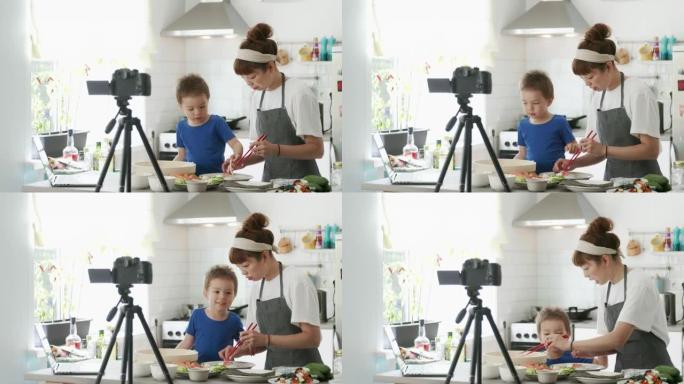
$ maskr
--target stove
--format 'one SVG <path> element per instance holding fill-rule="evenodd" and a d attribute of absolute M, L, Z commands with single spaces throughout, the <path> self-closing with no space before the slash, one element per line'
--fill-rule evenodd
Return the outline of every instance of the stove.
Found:
<path fill-rule="evenodd" d="M 518 133 L 517 130 L 507 130 L 499 132 L 498 143 L 498 153 L 499 158 L 511 159 L 517 154 L 519 149 L 517 141 L 518 137 Z"/>
<path fill-rule="evenodd" d="M 536 323 L 532 322 L 513 322 L 510 327 L 510 350 L 526 350 L 540 343 L 537 331 Z"/>
<path fill-rule="evenodd" d="M 175 348 L 183 339 L 190 319 L 186 319 L 176 318 L 178 319 L 167 320 L 162 323 L 162 348 Z"/>
<path fill-rule="evenodd" d="M 178 149 L 176 145 L 176 132 L 164 132 L 159 134 L 159 160 L 173 160 L 178 153 Z"/>

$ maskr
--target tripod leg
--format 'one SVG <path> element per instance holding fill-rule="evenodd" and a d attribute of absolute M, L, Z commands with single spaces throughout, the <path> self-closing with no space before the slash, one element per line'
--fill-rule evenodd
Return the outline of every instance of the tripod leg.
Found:
<path fill-rule="evenodd" d="M 514 367 L 513 363 L 507 351 L 502 338 L 494 321 L 489 309 L 485 308 L 485 312 L 484 313 L 488 321 L 493 332 L 499 347 L 505 360 L 507 365 L 517 384 L 521 384 L 521 382 Z"/>
<path fill-rule="evenodd" d="M 460 182 L 459 189 L 460 193 L 465 191 L 465 187 L 467 175 L 467 165 L 469 157 L 469 137 L 470 137 L 469 133 L 472 129 L 469 129 L 470 124 L 466 121 L 466 117 L 464 115 L 465 133 L 465 139 L 463 149 L 461 165 Z"/>
<path fill-rule="evenodd" d="M 461 336 L 449 370 L 444 384 L 449 384 L 452 378 L 458 361 L 465 345 L 467 335 L 469 331 L 474 318 L 473 314 L 471 311 L 467 320 L 464 331 Z"/>
<path fill-rule="evenodd" d="M 110 149 L 102 169 L 101 168 L 100 175 L 94 192 L 100 192 L 101 188 L 103 184 L 109 168 L 109 166 L 113 158 L 116 146 L 123 130 L 124 129 L 123 120 L 119 120 L 119 121 L 116 133 Z"/>
<path fill-rule="evenodd" d="M 96 379 L 95 384 L 100 384 L 103 376 L 105 372 L 111 353 L 116 342 L 116 338 L 119 332 L 126 314 L 122 311 L 119 315 L 119 319 L 118 319 L 113 333 L 111 337 L 110 342 L 104 356 L 98 375 Z"/>
<path fill-rule="evenodd" d="M 446 173 L 454 155 L 455 149 L 463 129 L 463 125 L 462 120 L 459 120 L 459 124 L 454 139 L 453 139 L 444 164 L 442 168 L 435 188 L 435 192 L 439 192 L 443 183 Z"/>
<path fill-rule="evenodd" d="M 494 151 L 483 126 L 481 120 L 479 116 L 474 116 L 476 124 L 481 135 L 490 157 L 494 165 L 501 182 L 504 187 L 506 192 L 511 192 L 510 186 L 508 184 L 505 178 L 499 162 Z"/>
<path fill-rule="evenodd" d="M 132 142 L 132 126 L 129 126 L 126 131 L 127 138 L 128 144 L 124 149 L 125 154 L 124 155 L 125 162 L 122 166 L 122 171 L 126 176 L 126 192 L 131 192 L 131 181 L 132 173 L 131 175 L 132 152 L 131 148 Z"/>
<path fill-rule="evenodd" d="M 128 159 L 130 155 L 131 135 L 130 136 L 131 128 L 131 123 L 128 117 L 124 117 L 125 122 L 124 127 L 124 147 L 122 153 L 123 155 L 121 164 L 122 164 L 120 177 L 119 192 L 124 192 L 126 184 L 126 166 Z"/>
<path fill-rule="evenodd" d="M 125 348 L 124 355 L 125 359 L 122 363 L 122 371 L 127 372 L 128 380 L 129 384 L 133 383 L 132 370 L 133 333 L 133 326 L 134 308 L 132 305 L 127 308 L 126 325 Z M 125 384 L 125 378 L 122 374 L 122 384 Z"/>
<path fill-rule="evenodd" d="M 127 304 L 123 311 L 125 315 L 124 347 L 122 355 L 121 369 L 120 380 L 121 384 L 125 384 L 127 375 L 129 351 L 132 347 L 130 343 L 129 337 L 129 333 L 132 333 L 132 323 L 131 318 L 132 314 L 131 309 Z"/>
<path fill-rule="evenodd" d="M 148 156 L 158 178 L 165 192 L 169 192 L 169 188 L 166 183 L 166 181 L 163 176 L 160 168 L 156 158 L 149 143 L 139 120 L 137 117 L 134 121 L 134 125 L 135 125 L 137 129 Z"/>
<path fill-rule="evenodd" d="M 168 384 L 173 384 L 173 382 L 164 363 L 160 352 L 157 346 L 154 338 L 146 321 L 142 311 L 141 307 L 137 306 L 136 305 L 135 310 L 146 334 L 149 343 L 152 349 L 157 361 L 161 368 L 166 378 Z"/>
<path fill-rule="evenodd" d="M 466 123 L 466 141 L 464 144 L 464 150 L 467 151 L 467 156 L 464 157 L 464 163 L 461 167 L 466 176 L 466 192 L 472 192 L 471 184 L 472 180 L 472 138 L 473 124 L 472 119 L 467 116 L 465 117 Z"/>
<path fill-rule="evenodd" d="M 479 370 L 478 369 L 481 353 L 481 344 L 482 318 L 480 313 L 475 308 L 474 312 L 475 316 L 475 333 L 473 339 L 473 349 L 471 361 L 470 377 L 469 384 L 476 384 L 476 375 L 478 375 Z M 481 384 L 481 379 L 477 383 L 477 384 Z"/>

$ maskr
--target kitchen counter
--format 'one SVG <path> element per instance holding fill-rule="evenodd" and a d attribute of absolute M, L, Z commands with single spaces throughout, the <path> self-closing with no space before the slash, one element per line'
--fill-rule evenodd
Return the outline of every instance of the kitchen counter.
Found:
<path fill-rule="evenodd" d="M 374 381 L 378 383 L 412 384 L 421 384 L 444 383 L 446 377 L 402 377 L 400 370 L 390 371 L 374 375 Z M 459 363 L 452 378 L 451 383 L 469 383 L 469 377 L 470 363 Z M 505 382 L 499 378 L 495 379 L 483 379 L 481 382 L 491 384 L 505 384 Z M 523 382 L 530 382 L 532 381 L 520 380 Z"/>

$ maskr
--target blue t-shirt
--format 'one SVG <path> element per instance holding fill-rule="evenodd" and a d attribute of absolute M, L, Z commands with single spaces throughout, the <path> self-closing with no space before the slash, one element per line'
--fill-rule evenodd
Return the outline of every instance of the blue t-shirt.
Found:
<path fill-rule="evenodd" d="M 222 172 L 222 164 L 225 160 L 224 155 L 226 143 L 236 136 L 228 126 L 224 119 L 215 115 L 211 115 L 208 121 L 202 125 L 198 126 L 190 126 L 186 119 L 179 122 L 176 131 L 176 138 L 177 146 L 186 149 L 186 161 L 192 162 L 196 164 L 196 170 L 197 174 L 213 173 L 218 173 Z"/>
<path fill-rule="evenodd" d="M 541 124 L 534 124 L 529 121 L 529 117 L 521 120 L 518 126 L 518 144 L 527 148 L 526 158 L 528 160 L 536 161 L 536 172 L 539 173 L 552 171 L 554 163 L 559 159 L 565 157 L 565 146 L 575 140 L 570 127 L 565 117 L 560 115 L 554 115 L 548 122 Z"/>
<path fill-rule="evenodd" d="M 593 363 L 593 358 L 580 358 L 572 356 L 571 351 L 566 351 L 561 357 L 554 359 L 546 359 L 546 365 L 550 366 L 554 364 L 577 363 Z"/>
<path fill-rule="evenodd" d="M 233 345 L 233 341 L 239 340 L 239 335 L 243 330 L 243 326 L 239 317 L 230 311 L 226 320 L 220 321 L 213 320 L 208 317 L 204 309 L 196 309 L 192 313 L 186 332 L 194 337 L 194 348 L 198 353 L 198 360 L 201 364 L 203 362 L 220 360 L 218 352 L 227 346 Z"/>

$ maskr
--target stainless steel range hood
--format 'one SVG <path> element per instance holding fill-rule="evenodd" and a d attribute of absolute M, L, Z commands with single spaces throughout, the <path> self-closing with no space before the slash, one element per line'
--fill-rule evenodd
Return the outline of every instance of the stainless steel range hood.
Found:
<path fill-rule="evenodd" d="M 248 216 L 250 212 L 237 195 L 230 193 L 199 193 L 196 197 L 174 212 L 164 220 L 164 224 L 187 225 L 203 225 L 224 224 L 239 223 Z"/>
<path fill-rule="evenodd" d="M 570 0 L 541 0 L 519 17 L 505 27 L 501 32 L 508 35 L 513 35 L 527 37 L 537 36 L 570 35 L 582 34 L 590 27 L 575 7 Z"/>
<path fill-rule="evenodd" d="M 201 2 L 195 6 L 178 19 L 162 30 L 161 35 L 165 37 L 210 37 L 215 36 L 230 37 L 238 35 L 244 35 L 248 29 L 247 24 L 239 14 L 229 0 L 201 0 Z"/>
<path fill-rule="evenodd" d="M 535 227 L 537 228 L 550 227 L 583 226 L 588 224 L 595 218 L 599 216 L 597 212 L 582 194 L 566 193 L 550 193 L 544 198 L 523 214 L 514 220 L 513 225 L 519 227 Z"/>

